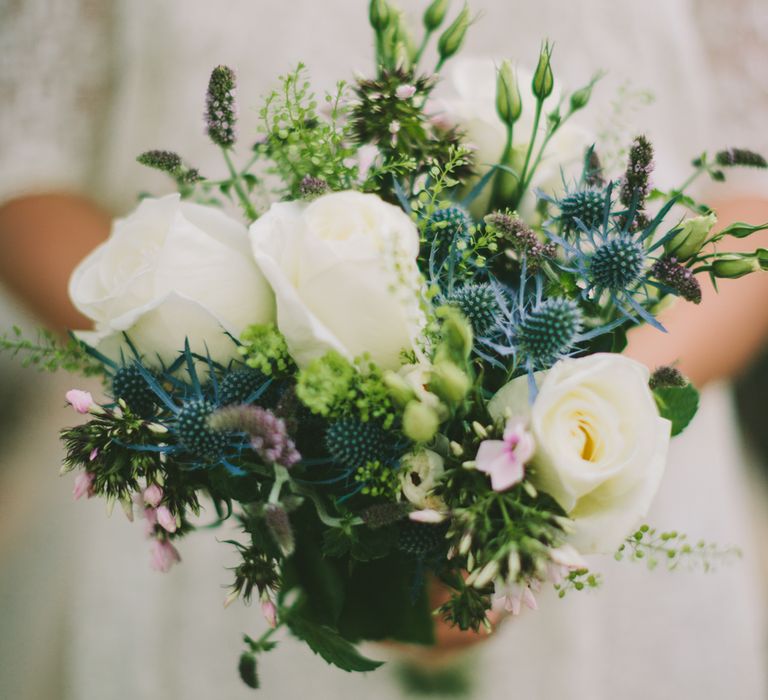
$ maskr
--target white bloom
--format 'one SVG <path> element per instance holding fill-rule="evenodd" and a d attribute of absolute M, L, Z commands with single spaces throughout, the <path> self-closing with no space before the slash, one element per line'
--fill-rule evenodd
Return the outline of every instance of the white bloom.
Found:
<path fill-rule="evenodd" d="M 400 469 L 401 477 L 401 486 L 403 494 L 408 501 L 421 509 L 440 509 L 434 497 L 430 498 L 432 491 L 444 472 L 444 461 L 440 455 L 430 450 L 422 450 L 405 455 L 402 459 Z"/>
<path fill-rule="evenodd" d="M 459 125 L 466 134 L 468 143 L 473 147 L 478 179 L 494 164 L 498 163 L 506 142 L 506 128 L 496 112 L 497 67 L 502 63 L 488 58 L 459 58 L 452 63 L 447 79 L 448 94 L 440 101 L 445 121 Z M 536 200 L 534 190 L 539 189 L 549 194 L 558 195 L 563 191 L 563 173 L 579 174 L 585 151 L 594 141 L 594 137 L 570 121 L 561 127 L 551 141 L 519 210 L 525 219 L 533 212 Z M 530 89 L 533 74 L 519 67 L 516 72 L 523 105 L 522 115 L 514 125 L 513 142 L 516 169 L 522 167 L 531 136 L 535 111 L 535 100 Z M 542 132 L 546 126 L 546 113 L 557 105 L 559 98 L 557 87 L 545 104 L 540 124 Z M 490 191 L 490 185 L 475 205 L 480 209 L 485 209 Z"/>
<path fill-rule="evenodd" d="M 564 360 L 545 373 L 533 407 L 528 406 L 528 377 L 519 377 L 502 388 L 488 405 L 493 418 L 500 419 L 506 414 L 530 415 L 530 426 L 538 448 L 532 463 L 536 486 L 553 496 L 576 524 L 571 543 L 582 553 L 615 551 L 647 511 L 663 476 L 670 436 L 670 422 L 660 417 L 648 385 L 649 371 L 638 362 L 617 354 L 596 354 L 585 358 Z"/>
<path fill-rule="evenodd" d="M 176 194 L 157 199 L 145 198 L 127 218 L 115 220 L 110 238 L 90 254 L 74 271 L 68 288 L 75 307 L 95 322 L 95 331 L 78 333 L 79 337 L 113 357 L 119 357 L 123 331 L 127 334 L 150 363 L 159 359 L 167 363 L 174 360 L 188 338 L 193 351 L 204 355 L 207 349 L 214 359 L 221 361 L 237 355 L 236 347 L 225 331 L 237 337 L 248 324 L 269 322 L 275 316 L 273 295 L 253 260 L 245 227 L 216 208 L 183 202 Z"/>
<path fill-rule="evenodd" d="M 416 264 L 419 242 L 417 228 L 403 211 L 372 194 L 346 191 L 325 195 L 308 204 L 300 202 L 277 203 L 251 226 L 250 233 L 255 259 L 276 294 L 278 327 L 285 336 L 293 359 L 301 366 L 332 349 L 351 359 L 366 352 L 384 369 L 398 369 L 401 350 L 413 350 L 422 322 L 419 300 L 420 278 Z"/>

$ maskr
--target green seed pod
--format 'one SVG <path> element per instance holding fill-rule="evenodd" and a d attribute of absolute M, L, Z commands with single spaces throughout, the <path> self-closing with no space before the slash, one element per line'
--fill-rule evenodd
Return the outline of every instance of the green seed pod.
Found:
<path fill-rule="evenodd" d="M 705 216 L 699 216 L 686 220 L 678 233 L 665 243 L 664 247 L 667 255 L 675 257 L 679 261 L 685 261 L 696 255 L 706 242 L 713 227 L 717 223 L 717 218 L 713 212 Z"/>
<path fill-rule="evenodd" d="M 433 32 L 443 23 L 451 0 L 434 0 L 428 7 L 425 12 L 423 18 L 423 23 L 428 32 Z"/>
<path fill-rule="evenodd" d="M 757 256 L 757 254 L 751 254 L 743 255 L 735 253 L 719 255 L 712 263 L 712 270 L 716 278 L 735 279 L 763 269 L 762 262 Z"/>
<path fill-rule="evenodd" d="M 532 86 L 533 93 L 536 98 L 540 100 L 544 100 L 552 94 L 554 83 L 553 73 L 551 67 L 551 59 L 552 49 L 549 43 L 545 43 L 541 49 L 537 67 L 533 77 Z"/>
<path fill-rule="evenodd" d="M 497 75 L 496 108 L 500 118 L 506 125 L 511 126 L 518 120 L 522 112 L 522 101 L 516 78 L 510 62 L 504 59 L 499 69 Z"/>
<path fill-rule="evenodd" d="M 469 14 L 469 9 L 466 4 L 461 12 L 456 18 L 447 28 L 440 37 L 438 41 L 438 52 L 441 63 L 448 59 L 457 53 L 461 47 L 470 23 Z"/>

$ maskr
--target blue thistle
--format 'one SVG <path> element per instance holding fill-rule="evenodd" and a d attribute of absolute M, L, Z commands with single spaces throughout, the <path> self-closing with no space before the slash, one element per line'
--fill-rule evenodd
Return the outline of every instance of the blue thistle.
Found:
<path fill-rule="evenodd" d="M 216 407 L 209 401 L 205 399 L 193 399 L 186 402 L 182 407 L 177 417 L 176 429 L 182 446 L 196 457 L 209 461 L 219 459 L 228 445 L 230 436 L 226 432 L 214 430 L 209 427 L 209 419 Z"/>
<path fill-rule="evenodd" d="M 236 369 L 226 374 L 221 381 L 219 385 L 219 401 L 222 406 L 245 403 L 249 401 L 254 394 L 258 392 L 266 380 L 265 376 L 257 370 L 253 369 Z"/>
<path fill-rule="evenodd" d="M 498 314 L 500 310 L 494 289 L 489 283 L 471 283 L 455 289 L 446 299 L 447 303 L 458 307 L 471 324 L 475 335 L 484 335 L 495 325 Z"/>
<path fill-rule="evenodd" d="M 112 379 L 112 393 L 115 400 L 122 399 L 131 411 L 142 417 L 147 417 L 153 414 L 156 403 L 156 398 L 144 377 L 141 370 L 135 365 L 126 365 L 117 369 Z"/>
<path fill-rule="evenodd" d="M 430 218 L 426 230 L 429 245 L 433 251 L 446 254 L 452 246 L 461 240 L 465 240 L 469 237 L 472 225 L 472 221 L 466 210 L 458 206 L 454 206 L 436 210 Z"/>
<path fill-rule="evenodd" d="M 384 460 L 392 451 L 386 433 L 377 422 L 363 422 L 356 419 L 342 419 L 331 424 L 326 431 L 325 440 L 325 445 L 334 462 L 350 470 L 354 470 L 371 461 Z"/>
<path fill-rule="evenodd" d="M 596 248 L 589 260 L 590 279 L 596 288 L 617 292 L 629 289 L 640 279 L 643 271 L 646 255 L 645 250 L 641 243 L 628 237 L 619 237 L 607 240 Z"/>
<path fill-rule="evenodd" d="M 529 363 L 536 367 L 546 366 L 551 364 L 571 350 L 577 341 L 582 328 L 582 313 L 576 302 L 563 298 L 551 298 L 545 300 L 526 313 L 516 332 L 518 352 L 528 358 Z"/>
<path fill-rule="evenodd" d="M 599 226 L 602 221 L 606 199 L 604 191 L 593 189 L 589 189 L 572 193 L 557 201 L 560 211 L 560 219 L 565 230 L 571 231 L 577 228 L 577 218 L 588 229 L 593 229 Z"/>
<path fill-rule="evenodd" d="M 417 558 L 423 558 L 438 552 L 446 547 L 445 535 L 448 528 L 448 524 L 426 524 L 405 520 L 398 525 L 398 549 Z"/>

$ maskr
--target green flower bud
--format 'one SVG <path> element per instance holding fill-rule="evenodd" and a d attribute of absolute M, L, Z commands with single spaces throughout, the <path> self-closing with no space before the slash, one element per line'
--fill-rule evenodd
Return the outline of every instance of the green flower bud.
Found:
<path fill-rule="evenodd" d="M 550 96 L 553 90 L 554 84 L 553 73 L 551 67 L 551 59 L 552 49 L 549 43 L 545 43 L 541 48 L 538 64 L 532 82 L 532 88 L 534 96 L 539 100 L 543 100 Z"/>
<path fill-rule="evenodd" d="M 403 416 L 403 431 L 408 438 L 418 443 L 425 443 L 431 441 L 437 433 L 440 424 L 438 413 L 431 407 L 419 401 L 411 401 L 406 407 Z"/>
<path fill-rule="evenodd" d="M 722 237 L 728 235 L 738 238 L 745 238 L 757 232 L 768 229 L 768 223 L 754 225 L 742 222 L 736 222 L 723 229 L 718 235 L 718 237 Z"/>
<path fill-rule="evenodd" d="M 522 111 L 522 101 L 515 75 L 510 62 L 505 60 L 498 71 L 497 77 L 496 108 L 500 118 L 506 124 L 510 126 L 519 119 Z"/>
<path fill-rule="evenodd" d="M 711 266 L 715 277 L 722 278 L 736 279 L 746 275 L 763 269 L 761 261 L 756 254 L 750 254 L 744 255 L 733 253 L 731 254 L 723 254 L 714 259 Z"/>
<path fill-rule="evenodd" d="M 673 256 L 680 261 L 685 261 L 696 255 L 706 242 L 713 227 L 717 221 L 717 217 L 713 212 L 705 216 L 700 216 L 689 219 L 684 222 L 679 232 L 664 244 L 665 251 L 669 256 Z"/>
<path fill-rule="evenodd" d="M 437 310 L 438 317 L 442 319 L 441 334 L 442 340 L 436 353 L 436 361 L 440 359 L 453 359 L 460 363 L 468 359 L 472 351 L 473 343 L 473 335 L 471 325 L 461 312 L 454 307 L 444 306 Z"/>
<path fill-rule="evenodd" d="M 452 362 L 443 360 L 433 366 L 430 376 L 429 389 L 447 404 L 458 405 L 464 400 L 471 387 L 471 381 L 468 375 L 462 369 Z"/>
<path fill-rule="evenodd" d="M 434 0 L 428 7 L 423 16 L 423 23 L 428 32 L 434 32 L 443 22 L 446 15 L 450 0 Z"/>
<path fill-rule="evenodd" d="M 438 41 L 438 52 L 441 63 L 453 56 L 459 51 L 463 42 L 470 23 L 469 14 L 469 9 L 466 4 L 461 12 L 456 18 L 447 28 L 440 37 Z"/>
<path fill-rule="evenodd" d="M 574 112 L 584 108 L 588 103 L 591 97 L 593 85 L 592 82 L 586 86 L 574 92 L 570 98 L 570 107 L 572 112 Z"/>
<path fill-rule="evenodd" d="M 385 0 L 371 0 L 369 7 L 369 20 L 372 27 L 379 33 L 383 31 L 387 26 L 392 15 L 391 9 Z"/>
<path fill-rule="evenodd" d="M 763 271 L 768 271 L 768 249 L 763 248 L 759 248 L 755 253 L 757 259 Z"/>
<path fill-rule="evenodd" d="M 388 390 L 391 397 L 395 403 L 401 406 L 405 406 L 416 398 L 416 394 L 414 389 L 410 383 L 394 371 L 388 370 L 384 372 L 382 379 L 384 384 Z"/>

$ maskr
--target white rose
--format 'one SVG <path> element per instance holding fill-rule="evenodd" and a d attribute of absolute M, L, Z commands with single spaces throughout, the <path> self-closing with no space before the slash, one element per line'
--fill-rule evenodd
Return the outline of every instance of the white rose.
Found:
<path fill-rule="evenodd" d="M 615 551 L 648 510 L 663 476 L 670 437 L 670 422 L 660 417 L 648 384 L 649 371 L 638 362 L 617 354 L 596 354 L 585 358 L 564 360 L 545 373 L 533 406 L 528 405 L 528 377 L 519 377 L 502 388 L 490 402 L 489 411 L 496 420 L 508 414 L 527 417 L 538 448 L 532 461 L 534 481 L 539 488 L 553 497 L 576 523 L 572 543 L 582 553 Z"/>
<path fill-rule="evenodd" d="M 292 357 L 301 366 L 332 349 L 351 359 L 367 352 L 384 369 L 398 369 L 401 351 L 413 349 L 422 324 L 419 300 L 421 283 L 416 262 L 420 237 L 414 223 L 403 211 L 372 194 L 346 191 L 325 195 L 310 203 L 294 202 L 278 203 L 251 226 L 250 233 L 255 258 L 276 295 L 278 327 L 285 337 Z"/>
<path fill-rule="evenodd" d="M 402 493 L 408 501 L 419 508 L 438 508 L 443 504 L 435 497 L 431 493 L 444 473 L 444 459 L 438 454 L 430 449 L 406 454 L 402 459 L 400 468 Z"/>
<path fill-rule="evenodd" d="M 447 94 L 440 102 L 446 120 L 457 124 L 465 131 L 468 143 L 473 147 L 478 179 L 494 164 L 498 163 L 506 144 L 506 128 L 496 112 L 497 67 L 502 63 L 488 58 L 460 58 L 453 62 L 447 78 Z M 560 195 L 563 190 L 563 173 L 579 175 L 586 149 L 595 141 L 591 133 L 568 122 L 560 127 L 550 142 L 523 201 L 517 209 L 524 218 L 531 217 L 536 203 L 535 188 L 551 195 Z M 535 109 L 535 100 L 530 89 L 533 74 L 523 69 L 516 70 L 523 107 L 521 116 L 514 126 L 513 141 L 516 170 L 522 168 L 532 132 Z M 545 112 L 540 123 L 541 130 L 546 126 L 546 112 L 558 104 L 559 96 L 556 89 L 545 104 Z M 486 210 L 491 189 L 489 185 L 472 209 Z"/>
<path fill-rule="evenodd" d="M 75 306 L 84 314 L 95 321 L 95 331 L 77 333 L 80 338 L 112 357 L 119 357 L 125 331 L 150 364 L 159 358 L 167 364 L 173 361 L 184 348 L 185 338 L 189 339 L 192 350 L 203 355 L 208 351 L 213 359 L 223 361 L 237 356 L 236 346 L 224 331 L 237 337 L 248 324 L 269 322 L 274 319 L 274 297 L 253 259 L 249 245 L 246 227 L 216 208 L 183 202 L 176 193 L 159 199 L 145 198 L 129 216 L 115 221 L 109 239 L 92 252 L 75 270 L 70 281 L 69 292 Z"/>

